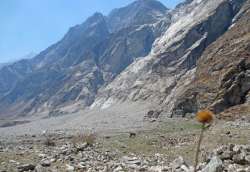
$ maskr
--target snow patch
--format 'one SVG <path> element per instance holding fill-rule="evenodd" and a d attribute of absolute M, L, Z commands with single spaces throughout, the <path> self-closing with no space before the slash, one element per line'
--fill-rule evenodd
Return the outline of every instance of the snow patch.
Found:
<path fill-rule="evenodd" d="M 115 103 L 114 99 L 110 98 L 106 101 L 105 101 L 101 107 L 101 109 L 106 109 Z"/>

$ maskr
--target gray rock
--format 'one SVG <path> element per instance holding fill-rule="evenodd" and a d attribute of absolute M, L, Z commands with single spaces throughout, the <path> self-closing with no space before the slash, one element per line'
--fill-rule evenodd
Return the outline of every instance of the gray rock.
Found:
<path fill-rule="evenodd" d="M 37 165 L 35 168 L 35 172 L 47 172 L 49 170 L 47 168 L 40 165 Z"/>
<path fill-rule="evenodd" d="M 88 143 L 84 142 L 86 143 L 81 144 L 76 146 L 78 152 L 79 151 L 83 151 L 88 147 Z"/>
<path fill-rule="evenodd" d="M 247 155 L 245 158 L 245 159 L 250 166 L 250 155 Z"/>
<path fill-rule="evenodd" d="M 43 158 L 43 159 L 47 157 L 47 155 L 45 154 L 39 154 L 38 156 L 39 158 Z"/>
<path fill-rule="evenodd" d="M 246 172 L 250 172 L 250 167 L 248 167 L 246 168 L 245 169 Z"/>
<path fill-rule="evenodd" d="M 226 146 L 221 146 L 215 150 L 215 152 L 217 155 L 221 155 L 228 150 L 228 147 Z"/>
<path fill-rule="evenodd" d="M 235 172 L 237 170 L 237 166 L 234 164 L 230 164 L 227 168 L 228 172 Z"/>
<path fill-rule="evenodd" d="M 123 171 L 123 168 L 120 166 L 119 166 L 115 168 L 114 171 L 115 172 L 119 172 Z"/>
<path fill-rule="evenodd" d="M 170 172 L 171 171 L 171 167 L 167 166 L 153 166 L 149 168 L 149 171 L 156 172 L 160 172 L 158 171 L 165 172 Z"/>
<path fill-rule="evenodd" d="M 173 170 L 175 170 L 182 167 L 183 165 L 186 166 L 187 166 L 183 158 L 184 157 L 179 157 L 173 161 L 170 165 Z"/>
<path fill-rule="evenodd" d="M 17 165 L 20 165 L 20 163 L 14 160 L 9 160 L 9 162 Z"/>
<path fill-rule="evenodd" d="M 51 165 L 51 161 L 46 159 L 44 160 L 43 160 L 39 163 L 44 167 L 49 167 Z"/>
<path fill-rule="evenodd" d="M 140 165 L 141 163 L 141 162 L 138 158 L 134 157 L 132 157 L 124 156 L 123 158 L 122 156 L 122 160 L 125 164 L 132 165 Z"/>
<path fill-rule="evenodd" d="M 35 166 L 32 164 L 26 164 L 22 165 L 17 167 L 17 168 L 19 172 L 31 171 L 35 169 Z"/>
<path fill-rule="evenodd" d="M 87 168 L 85 164 L 86 163 L 81 162 L 77 164 L 79 165 L 76 166 L 77 169 L 83 170 L 87 170 Z"/>
<path fill-rule="evenodd" d="M 217 156 L 214 156 L 206 166 L 205 168 L 200 171 L 203 172 L 222 172 L 223 168 L 223 163 L 221 159 Z"/>
<path fill-rule="evenodd" d="M 242 153 L 234 155 L 233 158 L 234 163 L 242 165 L 245 165 L 247 162 L 245 159 L 246 154 L 242 152 Z"/>
<path fill-rule="evenodd" d="M 72 172 L 76 169 L 74 167 L 68 164 L 66 164 L 66 171 L 68 172 Z"/>
<path fill-rule="evenodd" d="M 236 145 L 233 147 L 233 151 L 238 154 L 239 153 L 240 153 L 242 149 L 242 145 Z"/>
<path fill-rule="evenodd" d="M 184 172 L 191 172 L 192 170 L 185 165 L 182 165 L 181 168 Z"/>
<path fill-rule="evenodd" d="M 224 152 L 219 156 L 221 160 L 231 160 L 233 158 L 233 154 L 235 154 L 231 151 L 228 150 Z"/>

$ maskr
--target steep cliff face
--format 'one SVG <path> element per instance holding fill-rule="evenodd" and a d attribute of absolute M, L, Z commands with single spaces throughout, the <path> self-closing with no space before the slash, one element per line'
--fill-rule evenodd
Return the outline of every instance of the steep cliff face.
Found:
<path fill-rule="evenodd" d="M 175 107 L 175 101 L 179 94 L 181 94 L 192 81 L 194 74 L 197 60 L 206 48 L 214 41 L 227 31 L 231 24 L 234 17 L 241 7 L 244 1 L 210 0 L 195 0 L 191 1 L 188 1 L 178 6 L 175 10 L 171 11 L 171 24 L 163 35 L 156 40 L 152 49 L 149 55 L 134 62 L 112 82 L 107 86 L 99 91 L 97 98 L 92 107 L 98 107 L 105 108 L 113 104 L 125 101 L 137 101 L 146 100 L 163 107 L 168 113 L 172 112 Z M 189 104 L 193 104 L 192 100 Z"/>
<path fill-rule="evenodd" d="M 221 116 L 236 116 L 240 113 L 245 114 L 250 112 L 249 105 L 250 77 L 249 73 L 250 65 L 250 2 L 248 0 L 233 20 L 233 24 L 227 32 L 215 42 L 208 47 L 199 60 L 197 64 L 197 69 L 195 73 L 195 77 L 193 81 L 178 99 L 183 101 L 177 101 L 176 105 L 176 109 L 183 109 L 184 114 L 186 111 L 185 106 L 188 99 L 194 101 L 193 106 L 190 106 L 190 111 L 194 112 L 196 108 L 203 108 L 208 107 L 212 110 L 217 113 L 223 112 Z"/>

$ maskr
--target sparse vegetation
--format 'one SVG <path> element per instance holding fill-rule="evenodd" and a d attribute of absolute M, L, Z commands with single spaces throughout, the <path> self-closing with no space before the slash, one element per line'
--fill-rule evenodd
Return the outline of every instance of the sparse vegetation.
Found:
<path fill-rule="evenodd" d="M 44 145 L 49 147 L 52 146 L 50 147 L 56 146 L 56 144 L 54 140 L 49 136 L 46 136 L 44 143 Z"/>
<path fill-rule="evenodd" d="M 171 121 L 167 121 L 160 124 L 156 129 L 137 132 L 137 136 L 133 139 L 129 138 L 128 133 L 123 133 L 119 135 L 114 136 L 109 139 L 104 139 L 99 142 L 104 142 L 104 146 L 108 148 L 117 149 L 122 155 L 126 155 L 127 152 L 131 152 L 135 154 L 141 154 L 149 156 L 154 156 L 154 154 L 158 153 L 166 155 L 170 159 L 174 159 L 180 155 L 186 158 L 191 159 L 190 157 L 193 157 L 193 149 L 194 151 L 193 142 L 196 134 L 197 134 L 201 127 L 196 121 L 190 120 L 178 119 L 178 124 L 174 119 Z"/>
<path fill-rule="evenodd" d="M 8 171 L 15 171 L 16 166 L 14 161 L 18 161 L 21 165 L 26 164 L 33 164 L 35 165 L 41 163 L 44 158 L 39 156 L 45 155 L 50 158 L 52 153 L 61 154 L 61 156 L 66 161 L 58 161 L 51 163 L 50 169 L 57 168 L 57 170 L 64 172 L 65 170 L 65 165 L 71 163 L 71 156 L 67 156 L 67 154 L 73 155 L 74 162 L 78 162 L 78 151 L 83 152 L 84 156 L 89 158 L 89 162 L 95 161 L 99 155 L 105 155 L 107 151 L 110 153 L 107 158 L 115 156 L 115 161 L 118 162 L 124 156 L 128 156 L 141 158 L 142 157 L 150 160 L 149 165 L 154 165 L 156 155 L 159 155 L 160 159 L 166 164 L 170 163 L 181 155 L 188 164 L 193 164 L 195 157 L 194 152 L 196 146 L 195 139 L 200 134 L 201 126 L 197 121 L 189 119 L 176 119 L 174 118 L 159 124 L 156 128 L 140 131 L 136 131 L 137 135 L 134 139 L 129 138 L 129 132 L 122 133 L 114 135 L 109 135 L 109 137 L 97 137 L 96 134 L 78 134 L 74 137 L 71 135 L 49 135 L 51 140 L 56 141 L 56 146 L 46 146 L 35 141 L 39 137 L 35 138 L 26 136 L 21 139 L 26 139 L 25 146 L 22 142 L 18 142 L 20 145 L 12 147 L 11 151 L 0 150 L 0 164 L 5 161 L 5 165 L 0 166 L 0 171 L 3 169 L 11 169 Z M 201 154 L 202 162 L 206 161 L 206 155 L 222 145 L 235 144 L 240 144 L 244 145 L 249 144 L 249 125 L 244 125 L 236 126 L 234 122 L 217 121 L 206 132 L 201 145 Z M 88 138 L 95 138 L 94 141 L 94 146 L 86 146 L 85 140 L 93 140 Z M 4 140 L 1 140 L 3 144 L 3 148 L 7 147 L 11 145 Z M 76 147 L 72 143 L 75 139 Z M 230 135 L 226 134 L 230 130 Z M 80 157 L 79 161 L 83 159 Z M 31 145 L 33 148 L 30 150 Z M 24 152 L 23 150 L 29 150 Z"/>
<path fill-rule="evenodd" d="M 76 145 L 80 143 L 87 143 L 88 146 L 93 146 L 96 141 L 97 137 L 98 136 L 94 133 L 89 133 L 91 134 L 78 134 L 72 138 L 72 142 L 75 146 Z"/>

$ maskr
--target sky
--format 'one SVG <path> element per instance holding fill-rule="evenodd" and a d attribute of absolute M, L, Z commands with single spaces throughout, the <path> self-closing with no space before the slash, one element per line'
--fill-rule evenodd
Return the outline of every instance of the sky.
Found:
<path fill-rule="evenodd" d="M 60 40 L 69 28 L 77 24 L 83 23 L 86 18 L 90 16 L 95 12 L 100 12 L 107 15 L 112 9 L 122 7 L 134 1 L 135 0 L 0 0 L 0 63 L 9 62 L 25 56 L 27 54 L 34 53 L 38 53 L 45 49 L 52 44 Z M 183 0 L 160 0 L 163 4 L 169 8 L 173 8 Z"/>

